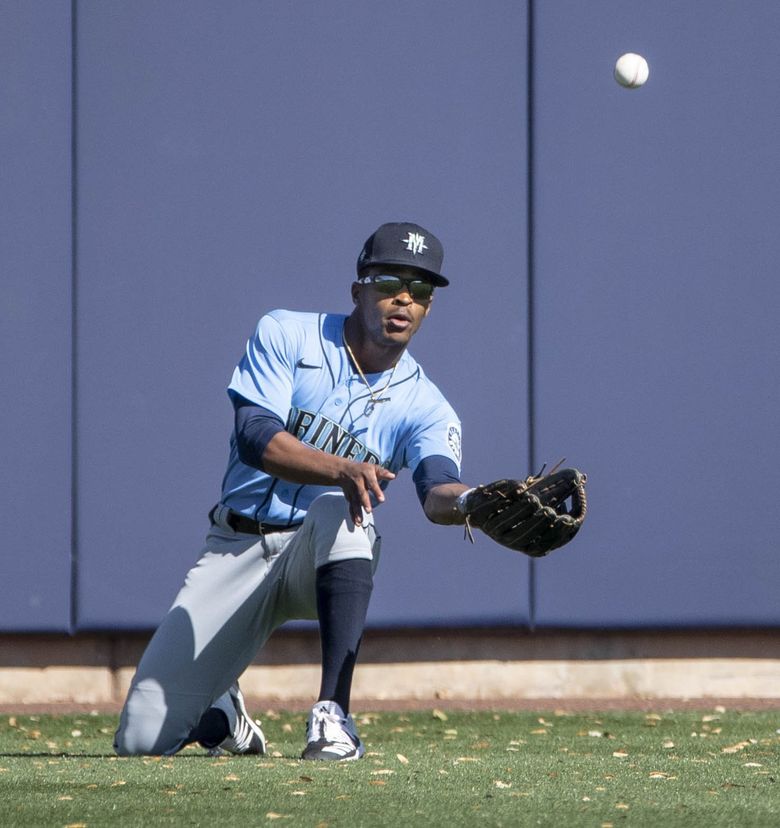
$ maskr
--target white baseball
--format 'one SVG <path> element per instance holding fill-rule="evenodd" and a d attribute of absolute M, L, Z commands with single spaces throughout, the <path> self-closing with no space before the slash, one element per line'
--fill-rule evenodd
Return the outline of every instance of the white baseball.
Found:
<path fill-rule="evenodd" d="M 648 80 L 649 74 L 649 67 L 645 58 L 640 55 L 633 53 L 625 53 L 619 57 L 615 65 L 614 76 L 618 83 L 627 88 L 633 89 L 641 87 Z"/>

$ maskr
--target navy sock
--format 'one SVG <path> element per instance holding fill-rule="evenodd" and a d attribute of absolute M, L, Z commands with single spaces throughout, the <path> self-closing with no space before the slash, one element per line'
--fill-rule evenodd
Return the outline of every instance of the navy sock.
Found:
<path fill-rule="evenodd" d="M 218 746 L 230 733 L 230 726 L 226 714 L 218 708 L 210 707 L 202 716 L 197 726 L 191 731 L 188 742 L 198 742 L 207 749 Z"/>
<path fill-rule="evenodd" d="M 322 655 L 322 673 L 319 700 L 331 700 L 338 703 L 346 715 L 349 711 L 352 677 L 364 628 L 365 620 L 373 585 L 372 562 L 365 559 L 349 559 L 326 564 L 318 569 L 316 575 L 317 603 Z"/>

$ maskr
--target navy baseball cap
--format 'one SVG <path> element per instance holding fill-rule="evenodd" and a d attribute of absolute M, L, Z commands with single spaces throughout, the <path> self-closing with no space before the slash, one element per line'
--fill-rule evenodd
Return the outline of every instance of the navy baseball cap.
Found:
<path fill-rule="evenodd" d="M 436 286 L 443 287 L 449 285 L 449 280 L 440 273 L 443 260 L 443 248 L 441 242 L 431 233 L 417 224 L 408 222 L 384 223 L 367 239 L 357 261 L 357 273 L 361 276 L 367 267 L 380 265 L 399 265 L 413 268 L 423 271 L 426 277 Z"/>

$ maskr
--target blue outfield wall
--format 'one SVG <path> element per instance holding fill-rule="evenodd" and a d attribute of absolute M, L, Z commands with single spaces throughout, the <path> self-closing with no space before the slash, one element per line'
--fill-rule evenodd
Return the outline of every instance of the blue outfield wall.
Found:
<path fill-rule="evenodd" d="M 197 0 L 187 4 L 82 1 L 3 6 L 3 112 L 0 151 L 16 163 L 3 167 L 2 260 L 3 413 L 5 536 L 0 630 L 148 629 L 158 623 L 199 550 L 225 466 L 232 413 L 224 388 L 258 316 L 274 307 L 347 312 L 355 259 L 364 238 L 382 221 L 412 219 L 441 237 L 451 287 L 442 291 L 411 350 L 457 408 L 464 424 L 464 479 L 475 484 L 499 476 L 519 476 L 563 456 L 589 473 L 590 515 L 573 545 L 533 564 L 481 538 L 470 546 L 459 529 L 426 523 L 408 473 L 395 482 L 378 514 L 384 551 L 368 621 L 375 626 L 491 624 L 585 627 L 776 625 L 778 568 L 768 482 L 777 463 L 778 352 L 775 218 L 780 201 L 780 173 L 774 148 L 779 116 L 754 81 L 780 65 L 770 39 L 780 24 L 780 6 L 766 0 L 714 9 L 706 0 L 644 4 L 574 0 L 459 2 L 346 2 L 280 4 Z M 650 82 L 642 90 L 625 91 L 612 80 L 613 62 L 622 51 L 641 51 L 651 62 Z M 691 62 L 708 70 L 691 77 Z"/>

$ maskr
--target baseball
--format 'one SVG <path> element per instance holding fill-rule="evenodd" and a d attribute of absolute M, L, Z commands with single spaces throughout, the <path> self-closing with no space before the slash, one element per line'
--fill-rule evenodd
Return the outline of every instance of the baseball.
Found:
<path fill-rule="evenodd" d="M 624 87 L 632 89 L 641 87 L 647 80 L 649 76 L 649 67 L 645 58 L 640 55 L 633 53 L 625 53 L 619 57 L 615 65 L 614 76 L 617 82 Z"/>

